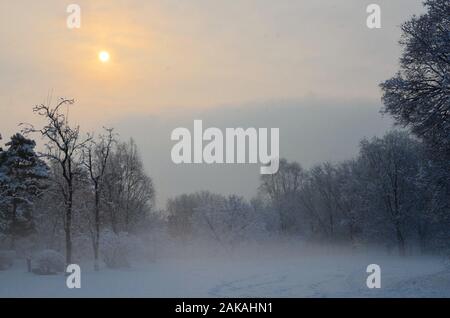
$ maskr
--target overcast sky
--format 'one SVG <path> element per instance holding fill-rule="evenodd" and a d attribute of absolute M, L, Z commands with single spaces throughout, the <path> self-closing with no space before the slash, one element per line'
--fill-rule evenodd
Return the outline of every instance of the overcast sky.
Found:
<path fill-rule="evenodd" d="M 423 9 L 419 0 L 348 0 L 344 1 L 328 0 L 166 0 L 154 1 L 122 0 L 70 1 L 52 0 L 30 1 L 19 0 L 0 2 L 0 131 L 5 139 L 17 131 L 18 122 L 38 122 L 30 110 L 34 104 L 45 102 L 49 95 L 75 98 L 77 103 L 70 111 L 70 121 L 81 124 L 83 131 L 94 131 L 103 126 L 114 126 L 124 139 L 134 137 L 140 149 L 147 171 L 154 178 L 160 206 L 169 196 L 203 189 L 225 193 L 238 193 L 249 197 L 257 191 L 259 165 L 249 166 L 175 166 L 170 159 L 170 131 L 179 126 L 191 128 L 195 119 L 203 119 L 204 126 L 233 127 L 280 127 L 280 151 L 282 156 L 308 167 L 317 162 L 345 160 L 355 155 L 360 138 L 383 134 L 391 125 L 390 119 L 381 117 L 379 83 L 393 75 L 398 69 L 400 24 Z M 366 27 L 366 6 L 376 2 L 382 7 L 382 29 L 371 30 Z M 82 26 L 78 31 L 66 28 L 66 6 L 75 2 L 82 8 Z M 112 57 L 109 63 L 99 63 L 97 56 L 100 50 L 107 50 Z"/>

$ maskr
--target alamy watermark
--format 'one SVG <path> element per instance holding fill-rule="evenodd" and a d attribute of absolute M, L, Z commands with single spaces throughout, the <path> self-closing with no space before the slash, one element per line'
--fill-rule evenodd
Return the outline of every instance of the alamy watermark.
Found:
<path fill-rule="evenodd" d="M 67 18 L 66 23 L 68 29 L 77 29 L 81 28 L 81 9 L 80 5 L 76 4 L 71 4 L 67 6 L 66 11 L 69 14 Z"/>
<path fill-rule="evenodd" d="M 366 11 L 369 15 L 366 20 L 366 24 L 369 29 L 380 29 L 381 27 L 381 7 L 377 4 L 371 4 L 367 6 Z"/>
<path fill-rule="evenodd" d="M 381 267 L 377 264 L 371 264 L 367 266 L 366 272 L 369 274 L 366 280 L 366 284 L 369 289 L 380 289 L 381 287 Z"/>
<path fill-rule="evenodd" d="M 67 266 L 66 271 L 67 274 L 66 283 L 67 288 L 72 289 L 80 289 L 81 287 L 81 269 L 79 265 L 77 264 L 71 264 Z"/>
<path fill-rule="evenodd" d="M 253 164 L 259 163 L 263 165 L 260 169 L 260 174 L 275 174 L 279 168 L 279 128 L 270 128 L 270 142 L 269 144 L 268 128 L 249 128 L 245 129 L 241 128 L 226 128 L 224 133 L 218 128 L 208 128 L 203 131 L 203 124 L 202 120 L 194 120 L 193 136 L 189 129 L 181 127 L 174 129 L 171 135 L 171 141 L 178 141 L 173 147 L 171 153 L 172 161 L 176 164 L 236 164 L 234 163 L 242 164 L 246 163 Z M 206 144 L 204 148 L 204 141 Z"/>

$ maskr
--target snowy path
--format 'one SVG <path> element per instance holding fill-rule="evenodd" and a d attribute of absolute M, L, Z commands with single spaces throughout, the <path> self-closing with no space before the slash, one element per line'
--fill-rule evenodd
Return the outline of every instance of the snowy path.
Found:
<path fill-rule="evenodd" d="M 440 260 L 431 258 L 408 258 L 404 259 L 374 256 L 338 256 L 310 255 L 302 257 L 246 259 L 229 259 L 163 260 L 153 263 L 137 265 L 128 270 L 103 270 L 95 274 L 88 266 L 82 266 L 82 288 L 78 290 L 70 290 L 65 287 L 65 279 L 63 275 L 45 277 L 27 273 L 20 263 L 11 270 L 0 272 L 0 297 L 180 297 L 381 297 L 424 297 L 439 296 L 450 297 L 450 272 Z M 366 286 L 366 266 L 371 263 L 378 263 L 382 269 L 382 288 L 378 290 L 369 290 Z"/>

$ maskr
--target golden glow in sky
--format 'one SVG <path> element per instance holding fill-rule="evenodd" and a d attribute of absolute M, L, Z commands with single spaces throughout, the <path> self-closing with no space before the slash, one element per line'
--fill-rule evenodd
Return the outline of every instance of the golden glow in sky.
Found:
<path fill-rule="evenodd" d="M 98 56 L 100 61 L 103 63 L 105 63 L 109 61 L 110 60 L 110 56 L 109 52 L 105 51 L 101 51 Z"/>
<path fill-rule="evenodd" d="M 400 34 L 396 27 L 420 6 L 421 0 L 415 0 L 416 6 L 408 7 L 408 12 L 398 9 L 394 21 L 382 28 L 383 35 L 367 34 L 365 22 L 366 13 L 354 8 L 361 0 L 349 0 L 345 5 L 325 8 L 330 11 L 337 10 L 331 21 L 329 14 L 317 10 L 315 1 L 245 1 L 237 6 L 233 1 L 166 1 L 78 0 L 81 10 L 81 28 L 67 28 L 67 2 L 55 0 L 44 0 L 39 2 L 11 1 L 0 1 L 0 37 L 2 44 L 0 55 L 1 82 L 0 89 L 0 109 L 6 106 L 29 113 L 28 105 L 33 105 L 51 89 L 55 95 L 76 98 L 80 114 L 90 113 L 95 109 L 101 117 L 107 108 L 109 114 L 151 113 L 176 108 L 192 109 L 256 103 L 281 100 L 294 100 L 315 96 L 330 100 L 337 98 L 379 100 L 378 83 L 395 72 L 397 51 L 396 41 Z M 2 130 L 7 120 L 0 119 Z"/>

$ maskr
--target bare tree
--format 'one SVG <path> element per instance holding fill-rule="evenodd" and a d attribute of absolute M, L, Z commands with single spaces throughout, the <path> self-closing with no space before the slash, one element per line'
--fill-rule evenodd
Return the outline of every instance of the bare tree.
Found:
<path fill-rule="evenodd" d="M 418 145 L 416 141 L 412 139 L 404 132 L 393 131 L 388 133 L 382 138 L 374 138 L 370 141 L 364 139 L 361 143 L 360 158 L 364 163 L 366 185 L 371 204 L 377 210 L 377 201 L 385 212 L 383 218 L 387 220 L 393 229 L 395 234 L 400 255 L 404 256 L 406 252 L 406 222 L 414 211 L 416 186 L 415 178 L 418 170 L 417 149 Z"/>
<path fill-rule="evenodd" d="M 69 125 L 67 117 L 63 114 L 62 107 L 74 104 L 74 99 L 69 99 L 61 98 L 59 102 L 53 107 L 49 105 L 39 104 L 32 109 L 34 113 L 44 118 L 46 122 L 42 129 L 36 129 L 31 125 L 24 129 L 24 133 L 38 133 L 48 141 L 45 145 L 46 150 L 42 155 L 60 166 L 64 184 L 63 193 L 65 209 L 64 225 L 66 254 L 66 265 L 71 264 L 72 260 L 72 240 L 71 235 L 73 207 L 74 183 L 76 175 L 80 172 L 78 168 L 78 160 L 81 151 L 91 139 L 91 137 L 81 138 L 79 126 L 72 127 Z"/>
<path fill-rule="evenodd" d="M 106 202 L 108 206 L 109 216 L 112 228 L 116 234 L 122 231 L 129 232 L 135 229 L 149 214 L 154 202 L 155 190 L 151 178 L 145 174 L 144 168 L 136 145 L 132 139 L 126 143 L 119 143 L 109 157 L 109 163 L 106 169 L 104 188 Z"/>
<path fill-rule="evenodd" d="M 280 159 L 280 167 L 277 173 L 273 175 L 263 175 L 261 178 L 261 183 L 259 188 L 260 192 L 268 197 L 271 203 L 279 215 L 280 229 L 282 233 L 286 234 L 295 230 L 296 225 L 296 214 L 299 208 L 297 196 L 300 189 L 305 178 L 305 173 L 302 167 L 297 162 L 288 162 L 284 159 Z"/>
<path fill-rule="evenodd" d="M 394 77 L 381 84 L 383 94 L 384 112 L 391 114 L 398 123 L 409 127 L 418 136 L 424 139 L 432 148 L 437 157 L 445 157 L 447 164 L 450 151 L 450 123 L 449 119 L 450 107 L 450 2 L 446 0 L 425 0 L 424 5 L 427 10 L 425 14 L 413 17 L 402 25 L 402 37 L 400 43 L 403 48 L 403 52 L 400 62 L 400 70 Z"/>
<path fill-rule="evenodd" d="M 94 265 L 94 270 L 99 271 L 99 266 L 98 262 L 99 256 L 100 228 L 100 196 L 102 189 L 104 177 L 108 163 L 108 159 L 110 155 L 114 141 L 113 129 L 105 128 L 107 134 L 103 135 L 100 135 L 98 140 L 96 141 L 92 139 L 83 150 L 83 163 L 88 171 L 90 181 L 94 189 L 94 232 L 92 238 L 95 262 Z"/>

